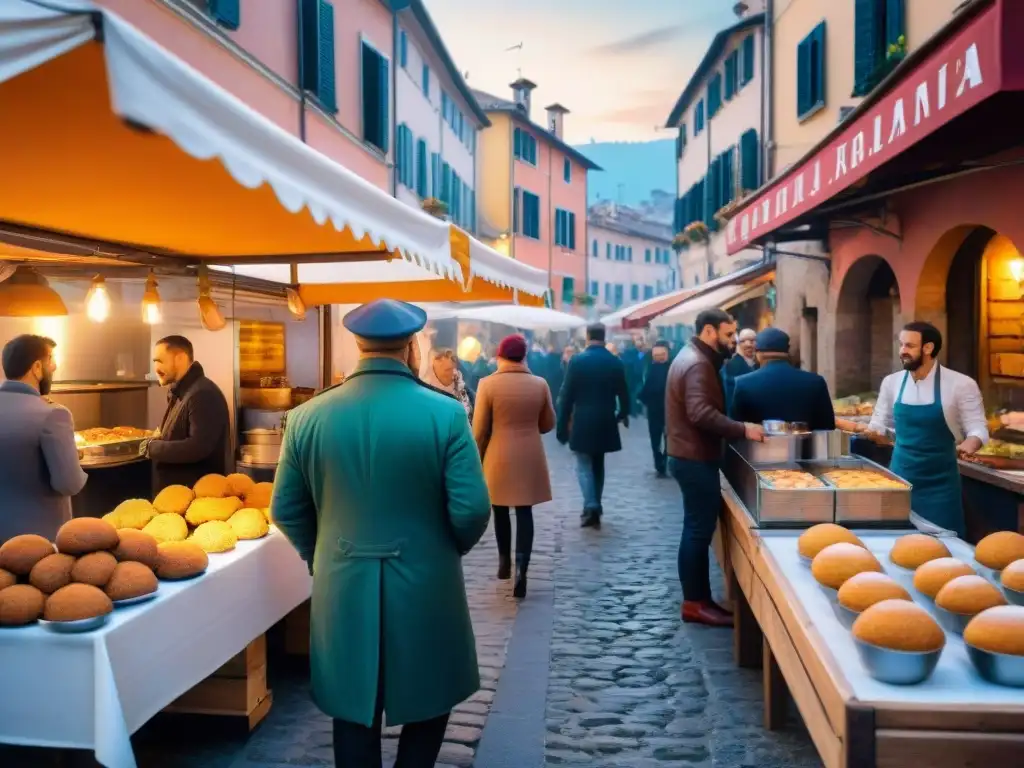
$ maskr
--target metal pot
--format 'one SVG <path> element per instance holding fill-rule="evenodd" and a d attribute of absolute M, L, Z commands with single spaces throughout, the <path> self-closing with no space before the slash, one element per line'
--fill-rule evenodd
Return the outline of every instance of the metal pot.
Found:
<path fill-rule="evenodd" d="M 253 429 L 242 432 L 247 445 L 269 445 L 280 446 L 282 441 L 283 432 L 279 430 L 261 429 Z"/>
<path fill-rule="evenodd" d="M 281 449 L 281 445 L 259 444 L 247 444 L 240 447 L 240 453 L 242 461 L 250 464 L 265 465 L 277 464 L 280 458 Z"/>
<path fill-rule="evenodd" d="M 836 459 L 850 454 L 850 434 L 839 430 L 814 430 L 806 446 L 810 453 L 807 458 L 815 461 Z"/>

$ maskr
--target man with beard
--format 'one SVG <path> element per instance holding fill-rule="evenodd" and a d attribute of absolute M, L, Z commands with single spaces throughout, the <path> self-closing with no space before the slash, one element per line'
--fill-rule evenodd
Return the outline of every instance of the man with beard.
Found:
<path fill-rule="evenodd" d="M 201 365 L 194 360 L 193 346 L 187 338 L 175 335 L 159 339 L 154 348 L 154 369 L 161 385 L 168 388 L 168 404 L 161 423 L 159 436 L 143 443 L 142 452 L 153 461 L 154 494 L 173 483 L 191 487 L 205 474 L 227 474 L 230 420 L 226 399 L 216 384 L 206 376 Z"/>
<path fill-rule="evenodd" d="M 974 454 L 987 442 L 989 437 L 981 392 L 975 381 L 938 363 L 937 358 L 942 346 L 941 332 L 930 323 L 917 321 L 906 324 L 899 335 L 900 355 L 904 370 L 890 375 L 883 380 L 868 431 L 877 437 L 891 427 L 895 429 L 895 446 L 890 464 L 892 471 L 912 484 L 912 509 L 930 522 L 957 533 L 961 538 L 966 534 L 957 454 Z"/>
<path fill-rule="evenodd" d="M 651 359 L 637 399 L 646 407 L 650 438 L 657 477 L 666 477 L 666 459 L 664 451 L 665 427 L 665 393 L 670 363 L 669 358 L 670 349 L 667 342 L 658 340 L 652 348 Z"/>
<path fill-rule="evenodd" d="M 726 404 L 727 408 L 732 400 L 737 379 L 758 369 L 759 364 L 756 355 L 756 338 L 757 334 L 753 329 L 745 328 L 738 333 L 736 348 L 736 352 L 721 369 Z"/>
<path fill-rule="evenodd" d="M 721 501 L 719 472 L 723 454 L 724 440 L 764 440 L 761 425 L 737 422 L 727 417 L 723 390 L 719 372 L 725 359 L 732 353 L 735 346 L 736 323 L 728 313 L 720 309 L 709 309 L 698 314 L 695 325 L 697 333 L 675 359 L 669 370 L 666 397 L 668 470 L 681 487 L 684 506 L 684 524 L 678 556 L 678 569 L 683 591 L 682 621 L 721 627 L 733 626 L 733 615 L 712 600 L 709 572 L 709 549 L 717 523 Z"/>
<path fill-rule="evenodd" d="M 10 340 L 2 350 L 2 367 L 6 380 L 0 386 L 0 432 L 4 447 L 0 457 L 0 486 L 3 490 L 4 502 L 0 512 L 0 542 L 20 534 L 37 534 L 53 541 L 59 527 L 72 517 L 71 497 L 80 492 L 86 484 L 87 476 L 80 466 L 75 440 L 73 418 L 69 411 L 44 399 L 49 394 L 56 365 L 52 354 L 56 344 L 52 339 L 33 335 L 22 335 Z"/>

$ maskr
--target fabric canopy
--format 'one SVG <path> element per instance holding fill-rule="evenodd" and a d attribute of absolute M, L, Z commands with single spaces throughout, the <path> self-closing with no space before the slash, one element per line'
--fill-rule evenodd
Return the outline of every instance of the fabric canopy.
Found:
<path fill-rule="evenodd" d="M 457 319 L 496 323 L 524 330 L 573 330 L 586 325 L 586 320 L 578 316 L 543 307 L 520 306 L 504 304 L 500 305 L 478 306 L 460 308 L 427 308 L 430 319 Z"/>
<path fill-rule="evenodd" d="M 635 312 L 641 311 L 649 307 L 659 306 L 665 300 L 666 296 L 662 296 L 644 300 L 638 303 L 630 305 L 603 316 L 600 318 L 600 322 L 607 327 L 612 328 L 616 328 L 623 327 L 623 321 Z"/>
<path fill-rule="evenodd" d="M 736 305 L 753 298 L 764 296 L 767 290 L 767 283 L 762 283 L 754 286 L 746 285 L 738 285 L 724 286 L 692 297 L 683 301 L 673 309 L 651 320 L 651 324 L 660 325 L 691 324 L 700 312 L 707 309 L 716 308 L 727 310 Z"/>
<path fill-rule="evenodd" d="M 50 0 L 42 4 L 21 0 L 0 1 L 0 146 L 0 222 L 105 243 L 114 243 L 154 254 L 228 263 L 237 260 L 289 263 L 328 258 L 342 262 L 376 259 L 387 269 L 407 260 L 426 275 L 452 280 L 471 292 L 474 276 L 489 282 L 496 299 L 509 300 L 519 291 L 542 297 L 548 285 L 518 265 L 487 261 L 485 248 L 460 230 L 398 200 L 303 143 L 115 15 L 84 0 Z M 349 280 L 346 270 L 340 268 L 336 280 Z M 486 263 L 475 269 L 474 256 Z"/>

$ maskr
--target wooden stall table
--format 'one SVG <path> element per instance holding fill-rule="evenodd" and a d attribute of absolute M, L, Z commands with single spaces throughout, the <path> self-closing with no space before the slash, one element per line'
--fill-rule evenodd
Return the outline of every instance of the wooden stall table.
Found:
<path fill-rule="evenodd" d="M 760 531 L 733 489 L 723 478 L 718 556 L 732 587 L 736 619 L 734 643 L 738 665 L 763 668 L 766 728 L 781 728 L 790 694 L 795 702 L 826 768 L 947 768 L 1019 764 L 1024 753 L 1024 690 L 985 683 L 970 667 L 960 639 L 949 637 L 938 668 L 931 678 L 918 686 L 889 686 L 867 677 L 849 638 L 837 634 L 837 628 L 849 634 L 836 619 L 824 594 L 795 569 L 807 569 L 796 556 L 797 531 Z M 893 538 L 902 534 L 880 532 L 877 536 Z"/>

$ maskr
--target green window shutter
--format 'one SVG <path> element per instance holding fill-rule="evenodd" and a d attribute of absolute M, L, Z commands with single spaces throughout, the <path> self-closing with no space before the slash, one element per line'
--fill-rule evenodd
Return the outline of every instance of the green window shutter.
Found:
<path fill-rule="evenodd" d="M 652 256 L 651 249 L 646 247 L 645 252 L 645 263 L 650 263 L 651 261 Z"/>
<path fill-rule="evenodd" d="M 475 190 L 470 190 L 470 225 L 472 233 L 476 233 L 477 228 L 476 201 Z"/>
<path fill-rule="evenodd" d="M 563 304 L 572 304 L 574 300 L 574 277 L 565 276 L 562 281 L 562 300 Z"/>
<path fill-rule="evenodd" d="M 513 191 L 513 233 L 520 233 L 521 229 L 520 225 L 521 213 L 521 190 L 519 187 L 515 187 Z"/>
<path fill-rule="evenodd" d="M 749 83 L 754 79 L 755 63 L 755 36 L 751 34 L 744 39 L 742 46 L 742 65 L 741 86 Z"/>
<path fill-rule="evenodd" d="M 430 70 L 428 65 L 425 62 L 422 67 L 421 87 L 423 95 L 429 99 L 430 95 Z"/>
<path fill-rule="evenodd" d="M 513 149 L 514 157 L 521 158 L 521 131 L 517 126 L 514 130 L 513 139 Z"/>
<path fill-rule="evenodd" d="M 569 158 L 565 158 L 563 164 L 563 178 L 566 183 L 571 183 L 572 178 L 571 161 Z"/>
<path fill-rule="evenodd" d="M 735 94 L 738 88 L 738 51 L 733 51 L 727 58 L 725 62 L 725 89 L 724 98 L 729 101 Z"/>
<path fill-rule="evenodd" d="M 571 212 L 568 215 L 568 243 L 570 250 L 576 250 L 576 220 L 575 213 Z"/>
<path fill-rule="evenodd" d="M 389 64 L 388 60 L 382 56 L 378 55 L 378 67 L 377 71 L 379 82 L 379 89 L 380 95 L 379 106 L 380 116 L 379 120 L 380 130 L 378 147 L 387 154 L 389 143 L 390 97 Z"/>
<path fill-rule="evenodd" d="M 399 183 L 404 183 L 404 141 L 403 141 L 405 125 L 400 123 L 397 127 L 396 156 L 395 162 L 396 166 L 396 171 Z"/>
<path fill-rule="evenodd" d="M 884 58 L 884 31 L 885 21 L 878 0 L 855 0 L 854 43 L 855 50 L 854 63 L 854 96 L 864 96 L 874 87 L 877 70 Z"/>
<path fill-rule="evenodd" d="M 380 120 L 381 114 L 378 102 L 382 99 L 378 69 L 379 54 L 364 42 L 361 49 L 363 140 L 379 147 Z"/>
<path fill-rule="evenodd" d="M 811 105 L 811 52 L 809 39 L 805 39 L 798 45 L 797 58 L 797 112 L 798 118 L 802 118 L 809 110 Z"/>
<path fill-rule="evenodd" d="M 212 18 L 220 25 L 228 29 L 237 30 L 240 24 L 240 0 L 209 0 L 208 5 L 209 12 Z"/>
<path fill-rule="evenodd" d="M 403 69 L 407 67 L 408 59 L 408 37 L 405 30 L 400 30 L 400 65 Z"/>
<path fill-rule="evenodd" d="M 708 87 L 708 119 L 712 118 L 717 114 L 721 107 L 722 103 L 722 75 L 719 71 L 712 77 Z"/>
<path fill-rule="evenodd" d="M 334 19 L 334 9 L 330 2 L 321 0 L 319 7 L 319 31 L 318 74 L 319 80 L 317 94 L 320 103 L 330 114 L 337 113 L 335 57 Z"/>
<path fill-rule="evenodd" d="M 427 183 L 428 179 L 427 166 L 427 142 L 423 139 L 419 139 L 417 143 L 416 164 L 416 190 L 419 197 L 424 198 L 428 196 Z"/>
<path fill-rule="evenodd" d="M 451 188 L 452 182 L 451 169 L 448 163 L 444 162 L 442 164 L 442 199 L 449 207 L 449 212 L 451 212 Z"/>
<path fill-rule="evenodd" d="M 905 11 L 904 6 L 905 0 L 886 0 L 885 27 L 885 32 L 886 54 L 888 53 L 888 46 L 897 44 L 900 37 L 905 36 Z"/>
<path fill-rule="evenodd" d="M 300 0 L 300 10 L 301 24 L 299 44 L 300 50 L 300 87 L 304 90 L 314 94 L 318 91 L 319 75 L 319 36 L 320 32 L 319 21 L 319 0 Z"/>

